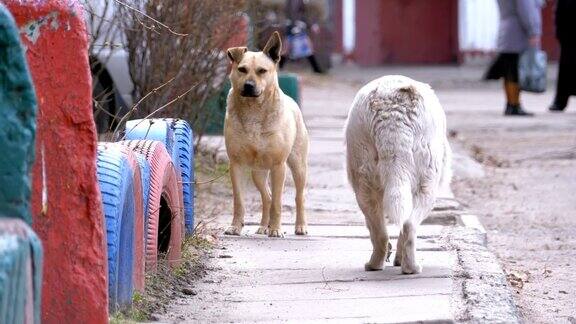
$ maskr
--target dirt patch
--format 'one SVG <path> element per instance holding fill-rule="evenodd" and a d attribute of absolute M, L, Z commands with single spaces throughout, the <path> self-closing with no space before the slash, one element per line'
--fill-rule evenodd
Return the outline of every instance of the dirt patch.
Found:
<path fill-rule="evenodd" d="M 535 156 L 546 156 L 546 159 L 526 159 L 497 163 L 493 160 L 482 158 L 490 153 L 499 144 L 483 141 L 479 150 L 470 152 L 486 166 L 486 177 L 479 179 L 462 179 L 454 181 L 453 188 L 456 196 L 477 212 L 488 231 L 489 246 L 499 257 L 507 274 L 508 281 L 515 294 L 516 304 L 525 320 L 530 323 L 569 323 L 576 322 L 576 313 L 572 301 L 576 293 L 576 277 L 574 273 L 576 256 L 576 199 L 574 199 L 576 172 L 576 160 L 566 159 L 565 154 L 556 156 L 540 152 L 551 147 L 543 147 L 531 154 Z M 499 149 L 499 156 L 505 156 L 504 152 Z"/>
<path fill-rule="evenodd" d="M 182 262 L 176 269 L 169 266 L 165 257 L 161 255 L 156 273 L 149 272 L 146 276 L 146 287 L 144 293 L 134 293 L 132 307 L 111 315 L 110 323 L 124 323 L 148 321 L 153 321 L 158 319 L 157 314 L 161 314 L 166 312 L 166 308 L 173 299 L 179 296 L 195 295 L 194 283 L 204 277 L 207 273 L 207 259 L 211 256 L 214 239 L 200 232 L 186 238 L 182 248 Z"/>
<path fill-rule="evenodd" d="M 214 258 L 214 249 L 217 244 L 217 233 L 219 229 L 215 221 L 216 216 L 221 214 L 224 207 L 229 200 L 230 191 L 226 164 L 216 162 L 212 156 L 199 153 L 196 158 L 196 199 L 195 214 L 197 225 L 193 235 L 185 238 L 182 248 L 182 263 L 176 268 L 169 267 L 165 258 L 160 256 L 157 273 L 147 273 L 145 293 L 134 293 L 132 307 L 111 315 L 110 323 L 129 323 L 147 321 L 156 321 L 161 314 L 165 314 L 170 303 L 179 297 L 193 298 L 197 293 L 194 285 L 210 271 L 209 259 Z"/>

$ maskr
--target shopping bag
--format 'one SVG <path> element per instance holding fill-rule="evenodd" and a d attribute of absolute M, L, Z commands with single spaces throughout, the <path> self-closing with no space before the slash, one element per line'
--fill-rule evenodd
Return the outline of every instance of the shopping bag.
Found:
<path fill-rule="evenodd" d="M 545 52 L 537 48 L 530 48 L 520 55 L 518 70 L 519 72 L 519 83 L 521 90 L 536 93 L 541 93 L 546 90 L 547 78 L 547 56 Z"/>
<path fill-rule="evenodd" d="M 289 49 L 290 58 L 295 60 L 296 59 L 304 58 L 309 56 L 313 53 L 310 39 L 306 33 L 302 31 L 298 33 L 293 34 L 289 34 L 287 37 L 289 45 L 290 51 Z"/>

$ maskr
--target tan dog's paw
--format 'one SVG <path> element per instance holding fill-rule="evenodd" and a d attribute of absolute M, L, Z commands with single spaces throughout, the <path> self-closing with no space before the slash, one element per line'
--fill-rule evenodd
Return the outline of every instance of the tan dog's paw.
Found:
<path fill-rule="evenodd" d="M 225 235 L 232 235 L 239 236 L 241 235 L 242 227 L 235 226 L 231 226 L 225 231 Z"/>
<path fill-rule="evenodd" d="M 284 236 L 284 235 L 281 229 L 269 229 L 268 236 L 270 237 L 274 237 L 283 238 Z"/>
<path fill-rule="evenodd" d="M 373 265 L 369 262 L 365 264 L 365 271 L 378 271 L 383 269 L 383 266 L 379 265 L 380 266 L 374 265 Z"/>
<path fill-rule="evenodd" d="M 255 233 L 256 234 L 264 235 L 268 234 L 268 228 L 263 226 L 259 226 L 259 227 Z"/>
<path fill-rule="evenodd" d="M 298 235 L 306 235 L 308 234 L 307 227 L 306 225 L 297 225 L 295 228 L 295 234 Z"/>

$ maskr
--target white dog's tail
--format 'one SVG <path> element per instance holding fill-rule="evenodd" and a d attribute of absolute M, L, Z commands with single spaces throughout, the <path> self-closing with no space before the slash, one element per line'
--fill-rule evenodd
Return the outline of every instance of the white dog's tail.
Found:
<path fill-rule="evenodd" d="M 412 172 L 414 163 L 412 153 L 413 132 L 411 128 L 418 127 L 418 118 L 423 104 L 421 96 L 416 88 L 411 83 L 401 87 L 387 91 L 383 93 L 377 90 L 371 93 L 370 110 L 375 113 L 374 117 L 376 121 L 373 125 L 373 136 L 378 154 L 378 164 L 377 169 L 382 180 L 384 212 L 391 222 L 400 225 L 409 218 L 413 208 L 412 185 L 413 176 Z"/>
<path fill-rule="evenodd" d="M 433 184 L 432 179 L 428 179 L 423 172 L 428 166 L 421 165 L 428 162 L 417 160 L 422 158 L 422 152 L 414 153 L 415 134 L 422 133 L 425 122 L 424 99 L 419 87 L 412 84 L 407 84 L 383 93 L 373 93 L 375 100 L 370 100 L 370 110 L 376 113 L 375 118 L 380 120 L 374 123 L 374 137 L 379 159 L 378 168 L 382 181 L 384 211 L 390 221 L 400 226 L 407 226 L 418 225 L 428 212 L 426 206 L 431 206 L 430 199 L 434 199 L 437 183 Z"/>

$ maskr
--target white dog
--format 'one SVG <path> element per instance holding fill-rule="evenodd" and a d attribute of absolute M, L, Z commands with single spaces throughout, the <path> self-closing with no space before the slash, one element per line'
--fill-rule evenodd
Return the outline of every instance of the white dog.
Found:
<path fill-rule="evenodd" d="M 385 259 L 390 253 L 389 238 L 386 227 L 386 219 L 401 226 L 394 263 L 395 267 L 401 265 L 403 274 L 412 274 L 421 272 L 421 267 L 416 261 L 416 230 L 419 225 L 428 215 L 433 207 L 439 188 L 448 188 L 451 177 L 451 151 L 446 135 L 446 118 L 438 99 L 429 85 L 401 76 L 385 76 L 369 83 L 358 92 L 352 105 L 346 125 L 347 166 L 348 178 L 355 192 L 357 202 L 365 217 L 370 234 L 373 250 L 370 260 L 365 266 L 365 270 L 382 270 Z"/>

